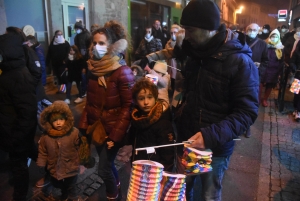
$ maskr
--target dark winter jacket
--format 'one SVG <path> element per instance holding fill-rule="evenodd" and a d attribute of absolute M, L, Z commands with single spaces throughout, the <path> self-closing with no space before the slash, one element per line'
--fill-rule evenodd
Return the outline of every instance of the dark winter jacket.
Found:
<path fill-rule="evenodd" d="M 292 57 L 290 59 L 290 64 L 289 62 L 290 67 L 293 72 L 297 71 L 296 75 L 295 73 L 295 78 L 300 79 L 300 72 L 296 70 L 300 70 L 300 43 L 298 43 L 294 52 L 293 53 Z"/>
<path fill-rule="evenodd" d="M 290 32 L 286 34 L 285 35 L 282 41 L 282 43 L 284 46 L 284 55 L 285 61 L 286 63 L 290 63 L 291 53 L 292 50 L 295 42 L 296 41 L 294 37 L 295 31 L 291 31 L 293 32 Z"/>
<path fill-rule="evenodd" d="M 37 56 L 38 56 L 41 67 L 41 77 L 43 86 L 47 85 L 46 84 L 46 80 L 47 76 L 46 71 L 46 66 L 45 55 L 44 50 L 40 43 L 37 43 L 34 45 L 30 47 L 35 50 Z"/>
<path fill-rule="evenodd" d="M 259 34 L 256 36 L 262 40 L 265 40 L 269 37 L 270 33 L 269 31 L 268 33 L 265 33 Z"/>
<path fill-rule="evenodd" d="M 139 45 L 135 53 L 136 58 L 135 58 L 136 60 L 141 58 L 151 53 L 161 50 L 163 46 L 162 45 L 161 40 L 156 38 L 154 38 L 149 42 L 144 39 L 143 38 Z"/>
<path fill-rule="evenodd" d="M 268 65 L 268 50 L 266 42 L 256 37 L 255 39 L 251 39 L 250 37 L 246 36 L 246 39 L 247 43 L 251 49 L 252 51 L 252 58 L 253 62 L 258 62 L 260 63 L 259 70 L 260 74 L 264 74 L 266 69 Z"/>
<path fill-rule="evenodd" d="M 130 144 L 133 145 L 133 156 L 132 154 L 134 160 L 151 160 L 156 161 L 164 165 L 164 171 L 172 171 L 174 159 L 174 147 L 168 147 L 155 149 L 156 154 L 147 154 L 146 151 L 139 151 L 137 155 L 135 155 L 135 149 L 138 148 L 170 144 L 174 143 L 174 134 L 172 126 L 172 122 L 171 113 L 170 109 L 167 103 L 159 102 L 156 107 L 161 107 L 162 113 L 155 110 L 155 106 L 146 117 L 142 116 L 138 109 L 133 110 L 132 116 L 132 122 L 131 127 L 129 133 Z M 148 122 L 143 120 L 150 120 Z"/>
<path fill-rule="evenodd" d="M 39 153 L 37 163 L 38 167 L 46 167 L 46 166 L 52 177 L 56 178 L 58 180 L 62 180 L 62 179 L 77 175 L 79 172 L 79 156 L 78 152 L 80 143 L 80 136 L 78 128 L 73 127 L 74 123 L 74 119 L 72 113 L 67 104 L 62 101 L 57 101 L 45 109 L 41 114 L 40 122 L 46 133 L 46 134 L 41 137 L 39 143 Z M 55 130 L 49 120 L 52 113 L 60 113 L 66 115 L 66 120 L 63 126 L 61 131 Z"/>
<path fill-rule="evenodd" d="M 46 59 L 46 62 L 47 66 L 51 63 L 53 68 L 62 66 L 64 65 L 64 61 L 68 58 L 68 56 L 70 49 L 70 45 L 68 41 L 65 41 L 65 43 L 54 45 L 52 41 L 49 47 L 48 52 Z"/>
<path fill-rule="evenodd" d="M 107 87 L 100 85 L 98 81 L 99 77 L 93 74 L 89 70 L 88 77 L 87 96 L 86 105 L 82 113 L 79 124 L 79 128 L 83 129 L 87 129 L 89 125 L 93 125 L 97 121 L 100 119 L 103 126 L 109 138 L 113 141 L 118 143 L 122 143 L 126 132 L 129 126 L 130 120 L 130 109 L 132 102 L 132 94 L 131 89 L 134 83 L 134 77 L 130 68 L 126 65 L 122 65 L 122 66 L 110 73 L 104 76 Z M 127 47 L 127 43 L 125 40 L 121 39 L 113 44 L 109 49 L 108 55 L 114 55 L 124 51 Z M 119 62 L 124 62 L 124 59 Z M 124 45 L 124 41 L 126 42 Z"/>
<path fill-rule="evenodd" d="M 42 71 L 41 63 L 40 62 L 38 56 L 34 50 L 26 45 L 23 45 L 25 51 L 26 61 L 26 65 L 29 70 L 35 81 L 36 87 L 36 96 L 37 102 L 38 102 L 44 99 L 48 99 L 46 95 L 45 90 L 43 86 L 41 77 Z"/>
<path fill-rule="evenodd" d="M 82 78 L 81 73 L 82 75 L 82 70 L 83 68 L 87 68 L 87 64 L 85 60 L 82 58 L 78 59 L 76 59 L 72 60 L 72 61 L 68 59 L 66 62 L 66 68 L 68 68 L 68 80 L 69 82 L 76 81 L 81 81 Z"/>
<path fill-rule="evenodd" d="M 169 37 L 168 39 L 169 34 L 168 32 L 160 28 L 157 30 L 154 28 L 152 28 L 152 34 L 154 38 L 159 39 L 160 39 L 162 46 L 163 47 L 165 47 L 166 44 L 169 39 Z"/>
<path fill-rule="evenodd" d="M 227 39 L 225 44 L 219 41 L 220 36 L 223 41 L 224 27 L 222 24 L 218 32 L 210 41 L 205 49 L 201 52 L 194 51 L 187 41 L 184 41 L 181 52 L 176 46 L 173 52 L 173 56 L 182 58 L 182 55 L 188 54 L 189 58 L 182 72 L 185 78 L 185 100 L 178 113 L 177 125 L 179 130 L 179 141 L 188 139 L 198 132 L 201 132 L 205 143 L 205 148 L 210 148 L 213 152 L 213 156 L 228 156 L 232 154 L 234 146 L 234 139 L 245 132 L 247 128 L 252 125 L 257 117 L 258 111 L 258 94 L 259 78 L 258 71 L 251 58 L 252 52 L 245 40 L 244 34 L 236 32 L 237 36 L 231 40 L 227 37 L 232 35 L 228 29 L 226 32 Z M 163 55 L 167 56 L 172 55 L 172 51 L 163 51 Z"/>
<path fill-rule="evenodd" d="M 284 64 L 283 55 L 281 59 L 278 59 L 275 52 L 276 49 L 273 47 L 269 46 L 268 49 L 268 54 L 269 62 L 264 74 L 261 75 L 261 82 L 264 83 L 277 83 L 278 81 L 279 74 L 281 73 L 284 66 Z"/>
<path fill-rule="evenodd" d="M 89 56 L 88 50 L 91 44 L 91 36 L 89 32 L 85 29 L 86 30 L 82 30 L 84 31 L 76 35 L 74 39 L 74 43 L 78 48 L 80 52 L 86 61 L 88 58 L 88 54 Z"/>
<path fill-rule="evenodd" d="M 36 127 L 36 120 L 37 108 L 35 92 L 36 87 L 34 78 L 31 75 L 26 65 L 24 47 L 23 49 L 22 43 L 19 37 L 12 34 L 5 34 L 0 36 L 0 53 L 4 59 L 0 64 L 0 68 L 2 72 L 0 76 L 0 149 L 9 152 L 26 152 L 33 141 Z"/>

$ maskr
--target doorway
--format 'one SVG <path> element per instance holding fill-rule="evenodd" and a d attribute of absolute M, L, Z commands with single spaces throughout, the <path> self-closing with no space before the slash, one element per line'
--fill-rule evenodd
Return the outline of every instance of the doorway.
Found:
<path fill-rule="evenodd" d="M 65 39 L 71 44 L 69 45 L 74 45 L 74 38 L 76 34 L 74 27 L 74 23 L 81 21 L 85 28 L 89 28 L 88 9 L 88 5 L 86 0 L 82 1 L 83 0 L 73 0 L 72 2 L 66 1 L 62 1 L 62 11 L 63 21 L 64 33 Z"/>

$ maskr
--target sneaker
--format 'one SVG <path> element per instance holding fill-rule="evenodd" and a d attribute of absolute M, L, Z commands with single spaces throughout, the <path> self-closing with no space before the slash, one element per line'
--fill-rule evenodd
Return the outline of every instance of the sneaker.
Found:
<path fill-rule="evenodd" d="M 86 97 L 87 94 L 85 92 L 82 96 L 82 98 Z"/>
<path fill-rule="evenodd" d="M 250 138 L 251 134 L 250 128 L 246 130 L 248 131 L 245 132 L 245 136 L 246 138 Z"/>
<path fill-rule="evenodd" d="M 73 102 L 78 103 L 84 102 L 83 101 L 83 99 L 79 97 Z"/>
<path fill-rule="evenodd" d="M 42 177 L 40 180 L 39 179 L 36 183 L 36 187 L 41 188 L 48 185 L 50 182 L 49 177 L 47 176 Z"/>
<path fill-rule="evenodd" d="M 263 99 L 262 102 L 263 107 L 268 107 L 268 103 L 266 99 Z"/>
<path fill-rule="evenodd" d="M 69 105 L 70 103 L 70 99 L 65 99 L 64 102 Z"/>

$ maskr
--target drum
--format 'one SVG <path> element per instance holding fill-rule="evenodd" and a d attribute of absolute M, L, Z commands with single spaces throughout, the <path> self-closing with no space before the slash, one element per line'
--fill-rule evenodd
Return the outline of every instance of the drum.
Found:
<path fill-rule="evenodd" d="M 164 166 L 160 163 L 148 160 L 137 160 L 132 163 L 132 166 L 130 180 L 127 197 L 127 201 L 137 200 L 142 201 L 158 201 L 159 197 L 159 193 L 161 188 L 161 184 L 160 183 L 163 177 L 163 170 Z"/>
<path fill-rule="evenodd" d="M 161 182 L 160 201 L 184 201 L 185 199 L 185 194 L 186 184 L 185 182 L 186 176 L 182 174 L 177 174 L 165 172 L 163 172 L 163 177 Z"/>
<path fill-rule="evenodd" d="M 212 154 L 211 150 L 199 150 L 194 148 L 188 147 L 184 147 L 184 151 L 182 159 L 182 163 L 185 168 L 185 174 L 189 175 L 194 174 L 199 174 L 211 171 L 212 169 L 211 165 L 212 159 Z"/>

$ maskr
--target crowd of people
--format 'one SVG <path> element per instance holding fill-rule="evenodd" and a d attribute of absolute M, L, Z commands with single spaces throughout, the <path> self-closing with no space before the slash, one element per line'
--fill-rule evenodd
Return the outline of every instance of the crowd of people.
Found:
<path fill-rule="evenodd" d="M 180 172 L 182 149 L 178 148 L 176 153 L 172 147 L 159 150 L 154 154 L 139 152 L 136 156 L 133 151 L 138 148 L 169 144 L 188 140 L 192 142 L 189 146 L 202 149 L 211 149 L 213 153 L 212 160 L 212 171 L 199 175 L 201 182 L 201 200 L 221 200 L 222 180 L 234 149 L 234 140 L 243 134 L 247 137 L 251 136 L 250 127 L 257 119 L 259 104 L 267 108 L 270 92 L 276 87 L 281 73 L 284 67 L 289 68 L 296 78 L 300 78 L 300 27 L 290 32 L 285 24 L 280 28 L 273 29 L 267 24 L 262 27 L 254 23 L 247 26 L 243 32 L 237 30 L 236 26 L 227 27 L 220 23 L 220 13 L 217 5 L 209 0 L 198 1 L 193 0 L 183 10 L 180 22 L 181 26 L 173 24 L 169 31 L 162 27 L 159 20 L 154 21 L 153 25 L 145 28 L 144 38 L 140 41 L 137 49 L 133 51 L 134 60 L 131 65 L 126 63 L 126 52 L 130 44 L 126 30 L 122 24 L 113 20 L 107 22 L 102 26 L 93 24 L 90 33 L 80 21 L 73 26 L 77 34 L 72 46 L 64 39 L 62 31 L 56 30 L 49 46 L 47 56 L 34 36 L 25 36 L 21 29 L 14 27 L 8 27 L 5 34 L 0 36 L 0 134 L 1 138 L 0 149 L 9 153 L 14 180 L 13 200 L 26 200 L 29 178 L 27 162 L 29 158 L 35 161 L 44 177 L 36 183 L 36 187 L 43 187 L 49 183 L 62 190 L 61 200 L 76 199 L 76 192 L 73 188 L 77 180 L 77 176 L 87 168 L 93 167 L 95 162 L 90 155 L 90 145 L 94 143 L 99 157 L 98 174 L 104 180 L 107 200 L 122 200 L 120 179 L 114 163 L 119 150 L 125 145 L 133 147 L 131 161 L 143 159 L 156 161 L 164 165 L 165 169 L 170 172 Z M 62 85 L 66 85 L 66 97 L 64 101 L 49 102 L 43 87 L 46 83 L 46 66 L 50 65 L 57 80 L 58 90 L 61 94 Z M 78 93 L 75 103 L 86 102 L 78 125 L 74 125 L 74 118 L 68 106 L 71 102 L 71 89 L 75 81 Z M 186 201 L 193 200 L 193 190 L 196 176 L 189 176 L 186 180 Z M 300 94 L 294 94 L 295 120 L 300 120 Z M 44 132 L 37 146 L 34 140 L 34 136 L 37 125 Z"/>

